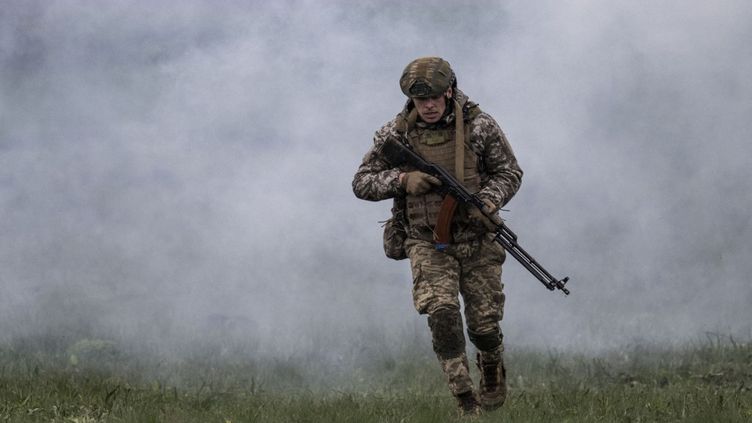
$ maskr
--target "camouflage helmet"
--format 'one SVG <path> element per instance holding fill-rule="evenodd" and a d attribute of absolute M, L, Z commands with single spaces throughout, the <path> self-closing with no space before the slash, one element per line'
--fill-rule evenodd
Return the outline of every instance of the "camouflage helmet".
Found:
<path fill-rule="evenodd" d="M 423 57 L 415 60 L 408 64 L 405 68 L 400 79 L 400 86 L 403 93 L 409 97 L 431 97 L 441 95 L 449 88 L 456 84 L 456 80 L 455 75 L 448 62 L 438 57 Z"/>

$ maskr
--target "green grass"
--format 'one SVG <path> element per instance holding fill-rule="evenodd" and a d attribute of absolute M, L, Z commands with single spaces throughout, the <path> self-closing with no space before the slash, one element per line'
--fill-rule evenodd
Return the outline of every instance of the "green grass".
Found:
<path fill-rule="evenodd" d="M 440 375 L 437 363 L 426 351 L 409 351 L 338 365 L 322 365 L 316 357 L 250 358 L 239 352 L 227 356 L 211 351 L 189 353 L 177 358 L 122 351 L 112 342 L 85 339 L 58 351 L 40 350 L 38 344 L 0 346 L 0 421 L 61 422 L 446 422 L 457 421 L 455 406 Z M 515 349 L 506 353 L 510 393 L 502 410 L 484 415 L 476 421 L 556 422 L 748 422 L 752 420 L 752 345 L 718 340 L 679 347 L 632 346 L 622 351 L 593 355 Z"/>

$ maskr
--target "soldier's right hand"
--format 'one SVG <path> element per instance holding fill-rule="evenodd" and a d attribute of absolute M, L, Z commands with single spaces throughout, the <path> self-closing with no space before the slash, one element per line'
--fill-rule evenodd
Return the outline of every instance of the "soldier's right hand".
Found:
<path fill-rule="evenodd" d="M 435 186 L 441 186 L 441 181 L 435 177 L 426 173 L 419 171 L 412 171 L 400 175 L 401 184 L 409 195 L 422 195 L 430 191 Z"/>

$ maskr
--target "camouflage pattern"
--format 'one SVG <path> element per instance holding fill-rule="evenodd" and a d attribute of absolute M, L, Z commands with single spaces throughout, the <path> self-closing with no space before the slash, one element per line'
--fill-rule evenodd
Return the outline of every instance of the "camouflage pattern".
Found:
<path fill-rule="evenodd" d="M 447 89 L 451 87 L 455 81 L 455 76 L 448 62 L 438 57 L 423 57 L 415 60 L 408 64 L 403 71 L 400 81 L 400 86 L 404 94 L 409 97 L 416 98 L 436 96 L 443 94 Z"/>
<path fill-rule="evenodd" d="M 456 396 L 464 393 L 473 391 L 473 383 L 469 373 L 469 366 L 467 356 L 463 352 L 460 356 L 447 359 L 440 359 L 441 367 L 447 379 L 451 393 Z"/>
<path fill-rule="evenodd" d="M 416 309 L 420 314 L 432 314 L 436 311 L 445 308 L 460 308 L 459 295 L 463 297 L 466 326 L 469 330 L 476 333 L 499 333 L 499 322 L 503 316 L 504 295 L 501 280 L 501 266 L 505 258 L 505 252 L 489 235 L 480 240 L 454 244 L 443 252 L 437 250 L 432 242 L 410 238 L 404 244 L 410 260 L 413 278 L 413 302 Z"/>
<path fill-rule="evenodd" d="M 482 158 L 484 169 L 480 169 L 481 189 L 478 195 L 481 199 L 489 199 L 498 209 L 506 204 L 518 190 L 523 173 L 519 167 L 508 140 L 495 120 L 485 112 L 481 112 L 470 121 L 470 137 L 466 141 L 475 154 Z M 398 130 L 398 122 L 401 118 L 397 117 L 387 123 L 375 133 L 372 147 L 365 155 L 354 177 L 352 184 L 353 191 L 358 198 L 371 201 L 378 201 L 407 195 L 397 179 L 402 169 L 394 168 L 377 153 L 378 148 L 390 137 L 406 141 L 405 134 Z M 430 125 L 417 121 L 416 125 L 424 128 L 430 126 L 453 128 L 454 113 L 450 112 L 437 123 Z M 458 88 L 455 92 L 455 97 L 461 105 L 467 104 L 468 99 Z M 409 100 L 402 113 L 406 115 L 413 106 Z"/>
<path fill-rule="evenodd" d="M 459 295 L 463 298 L 465 318 L 468 331 L 479 336 L 470 339 L 477 345 L 498 345 L 501 352 L 501 335 L 499 322 L 503 316 L 504 297 L 500 270 L 506 256 L 503 248 L 493 241 L 493 235 L 481 224 L 473 225 L 461 216 L 453 220 L 452 229 L 453 242 L 445 251 L 438 251 L 433 244 L 432 228 L 406 222 L 407 238 L 404 243 L 405 251 L 410 259 L 413 278 L 413 300 L 416 310 L 421 314 L 435 315 L 438 310 L 460 310 Z M 519 188 L 523 174 L 504 134 L 494 119 L 477 108 L 475 113 L 468 113 L 474 105 L 461 90 L 454 88 L 454 98 L 462 108 L 467 128 L 465 141 L 477 161 L 477 170 L 480 177 L 480 190 L 475 194 L 482 200 L 488 200 L 498 209 L 508 202 Z M 409 99 L 402 112 L 376 132 L 372 148 L 367 152 L 353 179 L 352 188 L 358 198 L 374 201 L 396 198 L 395 204 L 402 204 L 408 195 L 398 181 L 400 173 L 411 169 L 394 168 L 378 153 L 385 140 L 392 138 L 410 144 L 409 131 L 448 131 L 454 128 L 454 107 L 448 107 L 445 115 L 437 123 L 427 124 L 419 120 L 410 129 L 405 124 L 406 118 L 415 107 Z M 469 375 L 463 337 L 458 337 L 456 350 L 462 352 L 455 356 L 437 354 L 453 395 L 473 392 L 473 385 Z M 444 325 L 433 325 L 438 331 L 445 330 Z M 449 335 L 436 337 L 432 339 L 450 339 Z"/>

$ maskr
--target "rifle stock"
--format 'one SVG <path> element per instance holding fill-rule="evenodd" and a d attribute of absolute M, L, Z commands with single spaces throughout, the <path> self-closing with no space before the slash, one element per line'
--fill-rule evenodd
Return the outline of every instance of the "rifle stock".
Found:
<path fill-rule="evenodd" d="M 381 155 L 394 167 L 409 166 L 439 179 L 443 183 L 436 190 L 452 197 L 459 202 L 471 205 L 479 209 L 483 215 L 495 225 L 495 235 L 494 240 L 498 243 L 544 285 L 548 289 L 552 291 L 559 288 L 566 296 L 571 292 L 564 286 L 570 278 L 556 279 L 519 245 L 517 241 L 517 235 L 509 229 L 499 215 L 487 211 L 482 200 L 471 193 L 455 178 L 451 174 L 441 167 L 424 159 L 407 145 L 395 139 L 387 139 L 380 148 Z"/>

